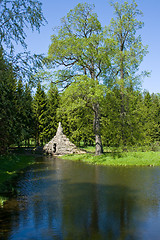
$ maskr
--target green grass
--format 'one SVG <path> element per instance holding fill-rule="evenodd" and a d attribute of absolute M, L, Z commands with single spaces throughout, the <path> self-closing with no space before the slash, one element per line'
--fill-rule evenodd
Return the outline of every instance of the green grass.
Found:
<path fill-rule="evenodd" d="M 8 155 L 6 156 L 0 156 L 0 192 L 5 192 L 7 191 L 6 182 L 8 183 L 11 179 L 17 175 L 20 171 L 21 170 L 34 163 L 34 158 L 30 156 L 18 155 Z"/>
<path fill-rule="evenodd" d="M 160 166 L 160 152 L 115 152 L 111 152 L 109 153 L 105 153 L 99 156 L 96 156 L 92 153 L 80 154 L 79 156 L 78 154 L 68 155 L 62 156 L 61 158 L 70 160 L 86 162 L 86 163 L 93 164 L 103 165 L 110 166 Z"/>

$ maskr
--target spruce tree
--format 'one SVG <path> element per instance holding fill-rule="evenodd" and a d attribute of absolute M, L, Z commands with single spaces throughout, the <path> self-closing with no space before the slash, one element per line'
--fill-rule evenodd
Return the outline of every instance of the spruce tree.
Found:
<path fill-rule="evenodd" d="M 58 124 L 57 114 L 57 110 L 59 106 L 59 102 L 60 98 L 57 87 L 56 87 L 54 83 L 51 82 L 50 85 L 50 87 L 47 94 L 48 101 L 47 108 L 47 133 L 46 138 L 47 136 L 47 141 L 52 139 L 56 133 L 57 128 Z"/>
<path fill-rule="evenodd" d="M 16 119 L 15 95 L 16 89 L 16 80 L 15 75 L 14 75 L 12 66 L 5 58 L 3 54 L 3 50 L 1 48 L 0 50 L 0 153 L 4 153 L 6 151 L 10 144 L 14 143 L 16 138 L 16 131 L 15 127 Z"/>
<path fill-rule="evenodd" d="M 36 145 L 43 145 L 43 142 L 46 141 L 47 137 L 47 100 L 46 95 L 44 91 L 41 86 L 40 81 L 37 85 L 37 89 L 35 94 L 33 104 L 34 122 L 34 132 L 36 141 Z"/>
<path fill-rule="evenodd" d="M 145 108 L 144 117 L 144 130 L 146 137 L 146 144 L 152 144 L 156 139 L 159 134 L 159 125 L 157 120 L 158 112 L 159 111 L 158 108 L 156 101 L 156 99 L 152 98 L 154 95 L 150 96 L 152 95 L 147 91 L 148 92 L 144 92 L 144 110 Z"/>
<path fill-rule="evenodd" d="M 25 112 L 24 121 L 25 133 L 24 137 L 25 143 L 26 146 L 26 140 L 28 143 L 28 148 L 29 146 L 29 139 L 33 137 L 34 121 L 33 114 L 33 110 L 32 106 L 33 100 L 31 93 L 31 89 L 28 84 L 25 85 L 24 96 Z"/>
<path fill-rule="evenodd" d="M 25 104 L 24 99 L 25 101 L 24 96 L 24 87 L 22 81 L 23 80 L 19 80 L 17 84 L 16 95 L 16 127 L 17 143 L 20 148 L 20 145 L 24 139 L 25 133 Z"/>

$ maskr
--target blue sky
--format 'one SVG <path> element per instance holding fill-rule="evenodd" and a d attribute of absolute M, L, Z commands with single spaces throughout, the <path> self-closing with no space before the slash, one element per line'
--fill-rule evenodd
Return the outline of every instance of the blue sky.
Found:
<path fill-rule="evenodd" d="M 108 0 L 47 0 L 40 0 L 43 5 L 43 13 L 49 23 L 41 28 L 40 34 L 35 32 L 27 31 L 27 37 L 26 41 L 28 45 L 28 50 L 34 53 L 40 54 L 41 53 L 47 54 L 48 49 L 50 42 L 51 44 L 50 38 L 53 32 L 54 27 L 60 25 L 60 19 L 64 16 L 79 3 L 87 2 L 95 4 L 95 10 L 102 25 L 103 26 L 109 24 L 110 20 L 113 16 L 113 9 L 110 5 Z M 140 70 L 146 70 L 151 71 L 151 77 L 143 79 L 142 87 L 147 90 L 151 93 L 160 93 L 160 78 L 159 74 L 160 66 L 160 13 L 159 15 L 160 7 L 160 0 L 137 0 L 138 8 L 142 11 L 144 15 L 142 19 L 144 23 L 144 27 L 138 33 L 141 35 L 143 44 L 148 46 L 148 50 L 149 52 L 141 65 Z M 124 1 L 118 0 L 119 3 Z M 129 0 L 129 4 L 131 1 Z"/>

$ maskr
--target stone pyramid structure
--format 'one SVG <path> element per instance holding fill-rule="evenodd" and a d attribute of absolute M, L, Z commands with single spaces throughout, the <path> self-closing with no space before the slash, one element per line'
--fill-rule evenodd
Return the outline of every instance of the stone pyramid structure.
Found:
<path fill-rule="evenodd" d="M 46 144 L 43 149 L 45 153 L 55 155 L 61 155 L 77 153 L 85 153 L 85 152 L 80 150 L 71 142 L 70 141 L 63 133 L 63 129 L 61 124 L 59 121 L 59 125 L 57 131 L 57 132 L 53 139 Z"/>

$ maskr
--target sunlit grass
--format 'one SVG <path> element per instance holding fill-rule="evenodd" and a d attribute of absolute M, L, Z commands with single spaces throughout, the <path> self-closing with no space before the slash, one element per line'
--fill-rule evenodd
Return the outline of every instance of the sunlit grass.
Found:
<path fill-rule="evenodd" d="M 61 158 L 70 160 L 86 162 L 86 163 L 95 164 L 105 165 L 112 166 L 160 166 L 160 152 L 119 152 L 121 153 L 115 152 L 109 152 L 111 153 L 106 153 L 99 156 L 95 156 L 94 154 L 90 153 L 83 154 L 77 155 L 79 154 L 67 155 L 61 157 Z"/>

